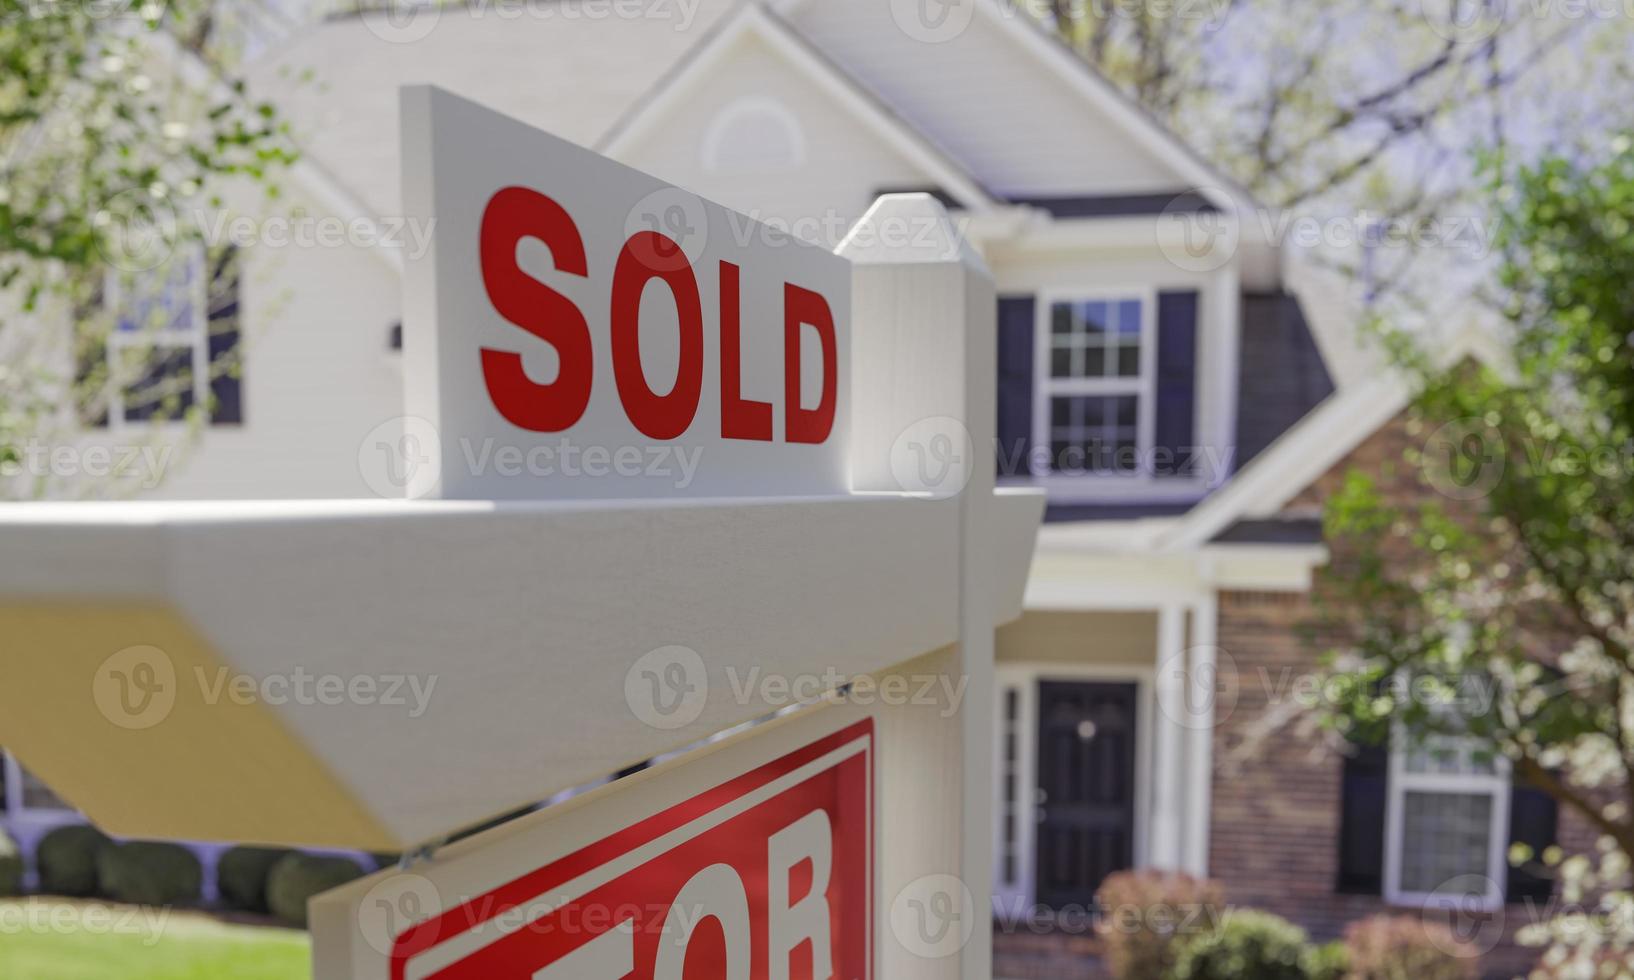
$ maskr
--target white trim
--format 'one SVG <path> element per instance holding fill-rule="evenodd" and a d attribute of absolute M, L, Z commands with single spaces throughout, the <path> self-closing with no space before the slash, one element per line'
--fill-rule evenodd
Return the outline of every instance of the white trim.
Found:
<path fill-rule="evenodd" d="M 782 21 L 758 4 L 745 4 L 733 20 L 689 55 L 689 60 L 612 127 L 593 147 L 600 153 L 618 159 L 625 159 L 635 145 L 655 127 L 670 119 L 712 69 L 743 39 L 751 36 L 766 43 L 805 78 L 813 82 L 853 114 L 864 127 L 925 172 L 929 178 L 967 207 L 984 210 L 996 207 L 997 202 L 941 150 L 899 120 L 886 114 L 856 83 L 833 64 L 821 58 Z"/>
<path fill-rule="evenodd" d="M 1487 912 L 1498 911 L 1505 901 L 1511 793 L 1508 761 L 1495 756 L 1492 774 L 1464 773 L 1415 773 L 1408 771 L 1406 763 L 1410 753 L 1399 729 L 1391 747 L 1388 778 L 1383 897 L 1391 904 L 1414 908 L 1449 908 Z M 1435 795 L 1489 795 L 1493 801 L 1490 818 L 1487 866 L 1485 870 L 1486 894 L 1478 899 L 1451 893 L 1409 892 L 1401 884 L 1405 826 L 1405 796 L 1410 792 Z M 1467 746 L 1460 751 L 1469 754 Z"/>
<path fill-rule="evenodd" d="M 1218 609 L 1216 592 L 1210 591 L 1192 607 L 1193 620 L 1190 641 L 1186 699 L 1201 697 L 1201 704 L 1187 703 L 1188 730 L 1186 751 L 1187 803 L 1184 809 L 1182 865 L 1188 873 L 1201 877 L 1208 877 L 1211 822 L 1213 760 L 1213 747 L 1216 723 L 1218 651 L 1215 645 L 1217 641 Z"/>
<path fill-rule="evenodd" d="M 1183 815 L 1186 809 L 1185 790 L 1185 729 L 1181 720 L 1185 717 L 1186 650 L 1184 624 L 1184 607 L 1177 603 L 1165 603 L 1158 611 L 1156 694 L 1157 711 L 1153 729 L 1154 741 L 1152 823 L 1150 857 L 1152 866 L 1164 870 L 1181 870 L 1183 861 Z"/>
<path fill-rule="evenodd" d="M 1133 791 L 1135 805 L 1132 862 L 1135 869 L 1149 866 L 1149 834 L 1153 780 L 1152 749 L 1154 719 L 1158 714 L 1154 697 L 1155 670 L 1152 666 L 1082 663 L 1070 664 L 1036 661 L 1002 661 L 997 664 L 995 690 L 1001 709 L 1006 691 L 1013 688 L 1020 690 L 1018 725 L 1017 861 L 1018 879 L 1012 883 L 1003 878 L 1002 726 L 995 728 L 994 828 L 993 837 L 993 894 L 997 912 L 1035 912 L 1037 903 L 1036 830 L 1038 821 L 1037 714 L 1039 685 L 1046 681 L 1120 683 L 1133 684 L 1136 689 L 1136 754 Z M 998 725 L 1002 725 L 1002 714 L 995 712 Z"/>

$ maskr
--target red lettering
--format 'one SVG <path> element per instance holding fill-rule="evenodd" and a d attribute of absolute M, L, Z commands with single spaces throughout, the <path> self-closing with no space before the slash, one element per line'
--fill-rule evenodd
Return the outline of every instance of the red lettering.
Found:
<path fill-rule="evenodd" d="M 655 440 L 672 440 L 686 432 L 694 420 L 701 396 L 704 352 L 703 323 L 699 291 L 690 265 L 684 262 L 661 269 L 641 259 L 641 255 L 669 255 L 680 246 L 658 232 L 638 232 L 627 241 L 615 266 L 611 307 L 611 340 L 615 382 L 627 416 L 640 432 Z M 679 314 L 679 361 L 676 381 L 669 394 L 659 395 L 648 386 L 640 356 L 639 326 L 641 301 L 646 285 L 656 278 L 668 284 Z"/>
<path fill-rule="evenodd" d="M 784 360 L 785 378 L 785 441 L 792 443 L 820 444 L 827 440 L 832 431 L 837 403 L 837 344 L 833 316 L 825 297 L 791 284 L 785 284 Z M 807 409 L 801 405 L 801 329 L 802 325 L 816 328 L 822 351 L 822 392 L 817 408 Z"/>
<path fill-rule="evenodd" d="M 540 385 L 527 376 L 520 352 L 482 348 L 480 364 L 493 405 L 510 422 L 529 431 L 556 432 L 570 428 L 582 417 L 591 395 L 594 366 L 590 333 L 585 318 L 571 300 L 523 272 L 516 260 L 517 244 L 526 237 L 538 238 L 550 249 L 557 271 L 581 277 L 589 275 L 582 238 L 570 215 L 551 198 L 527 188 L 509 187 L 496 193 L 484 211 L 480 232 L 480 261 L 485 289 L 494 308 L 504 319 L 554 346 L 561 364 L 555 382 Z"/>
<path fill-rule="evenodd" d="M 767 442 L 773 440 L 773 409 L 770 403 L 744 399 L 741 395 L 741 349 L 740 270 L 737 265 L 723 261 L 720 265 L 720 322 L 721 414 L 723 438 Z"/>

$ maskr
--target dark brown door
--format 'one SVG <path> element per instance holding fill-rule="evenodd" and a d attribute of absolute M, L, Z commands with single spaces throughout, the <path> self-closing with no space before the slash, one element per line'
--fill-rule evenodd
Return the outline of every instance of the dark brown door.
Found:
<path fill-rule="evenodd" d="M 1106 875 L 1132 867 L 1135 812 L 1136 711 L 1137 697 L 1135 684 L 1042 681 L 1039 687 L 1037 901 L 1046 907 L 1089 906 Z"/>

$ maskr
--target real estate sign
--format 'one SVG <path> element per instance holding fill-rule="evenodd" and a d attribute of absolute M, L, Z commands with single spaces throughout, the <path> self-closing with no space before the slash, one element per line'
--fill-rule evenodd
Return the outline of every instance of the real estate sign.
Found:
<path fill-rule="evenodd" d="M 429 465 L 403 474 L 406 494 L 471 499 L 809 495 L 846 491 L 849 436 L 850 270 L 845 260 L 633 169 L 433 87 L 416 87 L 403 94 L 404 200 L 409 215 L 433 228 L 432 247 L 407 265 L 404 339 L 409 417 L 402 436 Z"/>
<path fill-rule="evenodd" d="M 447 851 L 428 864 L 382 875 L 322 897 L 313 906 L 319 977 L 464 980 L 642 980 L 873 977 L 874 851 L 874 725 L 866 719 L 834 728 L 826 719 L 783 726 L 720 747 L 627 786 L 616 786 Z"/>

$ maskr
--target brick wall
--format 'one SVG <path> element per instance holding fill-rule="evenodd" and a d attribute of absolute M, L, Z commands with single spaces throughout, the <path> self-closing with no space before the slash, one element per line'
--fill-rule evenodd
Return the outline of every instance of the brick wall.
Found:
<path fill-rule="evenodd" d="M 1230 903 L 1270 910 L 1302 925 L 1319 937 L 1336 937 L 1350 921 L 1390 910 L 1379 897 L 1336 893 L 1342 757 L 1298 709 L 1298 678 L 1313 676 L 1319 665 L 1317 652 L 1334 640 L 1317 629 L 1315 608 L 1309 595 L 1230 592 L 1219 595 L 1218 645 L 1229 655 L 1234 671 L 1235 707 L 1222 706 L 1216 745 L 1211 842 L 1211 875 L 1224 883 Z M 1385 496 L 1401 504 L 1427 492 L 1400 460 L 1415 436 L 1400 418 L 1377 433 L 1290 503 L 1289 513 L 1306 516 L 1317 513 L 1350 466 L 1371 472 Z M 1483 974 L 1509 977 L 1527 968 L 1536 954 L 1513 943 L 1514 931 L 1537 913 L 1519 904 L 1509 906 L 1497 922 L 1477 924 L 1477 937 L 1496 946 L 1483 961 Z M 1583 820 L 1562 809 L 1560 834 L 1567 849 L 1588 849 L 1594 838 Z"/>

